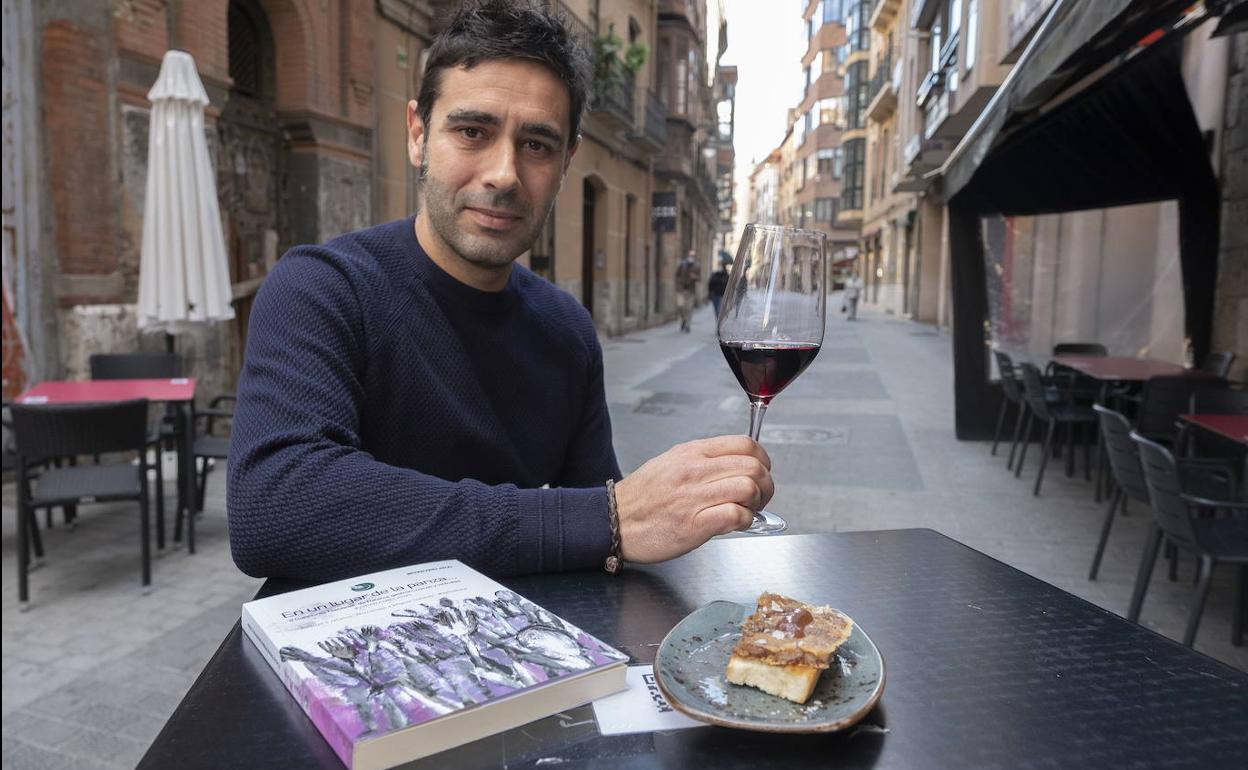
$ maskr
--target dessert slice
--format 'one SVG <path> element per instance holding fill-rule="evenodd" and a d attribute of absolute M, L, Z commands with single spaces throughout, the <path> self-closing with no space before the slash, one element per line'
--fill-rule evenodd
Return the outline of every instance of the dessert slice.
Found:
<path fill-rule="evenodd" d="M 742 622 L 742 637 L 735 646 L 727 667 L 727 680 L 735 684 L 751 686 L 768 693 L 799 703 L 806 703 L 822 671 L 829 667 L 832 654 L 851 636 L 853 624 L 849 617 L 827 606 L 811 606 L 787 597 L 765 592 L 759 597 L 756 611 Z"/>

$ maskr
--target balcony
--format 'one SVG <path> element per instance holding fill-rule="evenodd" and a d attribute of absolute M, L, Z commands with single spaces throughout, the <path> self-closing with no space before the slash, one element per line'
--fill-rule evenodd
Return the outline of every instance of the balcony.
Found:
<path fill-rule="evenodd" d="M 878 122 L 883 122 L 893 115 L 896 109 L 898 92 L 897 85 L 899 78 L 895 77 L 892 64 L 891 57 L 886 57 L 877 65 L 876 72 L 871 81 L 869 93 L 871 94 L 867 110 L 867 118 Z M 899 74 L 901 62 L 898 62 L 897 70 Z"/>
<path fill-rule="evenodd" d="M 893 23 L 901 10 L 902 0 L 876 0 L 872 9 L 869 21 L 870 27 L 879 32 L 885 32 Z"/>
<path fill-rule="evenodd" d="M 666 146 L 667 136 L 667 108 L 653 91 L 646 90 L 644 121 L 641 132 L 633 135 L 634 139 L 654 150 L 661 150 Z"/>
<path fill-rule="evenodd" d="M 633 95 L 635 90 L 633 73 L 624 66 L 621 60 L 616 59 L 603 66 L 596 75 L 594 85 L 594 95 L 590 103 L 590 110 L 606 117 L 618 124 L 618 127 L 632 131 L 634 118 L 634 108 Z"/>

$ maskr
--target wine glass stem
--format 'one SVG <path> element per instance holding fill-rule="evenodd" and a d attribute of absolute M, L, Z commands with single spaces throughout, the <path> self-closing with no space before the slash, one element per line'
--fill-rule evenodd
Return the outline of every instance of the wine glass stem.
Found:
<path fill-rule="evenodd" d="M 752 439 L 756 441 L 760 440 L 761 429 L 764 417 L 767 407 L 767 403 L 761 400 L 751 400 L 750 415 L 750 429 L 749 434 Z"/>

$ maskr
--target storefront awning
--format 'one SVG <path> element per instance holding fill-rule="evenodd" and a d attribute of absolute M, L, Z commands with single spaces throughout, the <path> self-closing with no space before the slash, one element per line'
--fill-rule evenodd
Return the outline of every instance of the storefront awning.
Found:
<path fill-rule="evenodd" d="M 950 199 L 969 183 L 986 158 L 999 147 L 1009 142 L 1010 136 L 1039 117 L 1040 108 L 1057 95 L 1130 51 L 1137 43 L 1159 28 L 1168 28 L 1193 8 L 1193 0 L 1056 0 L 1031 43 L 984 111 L 952 154 L 942 170 L 944 199 Z M 1247 0 L 1230 0 L 1229 6 L 1244 4 Z"/>

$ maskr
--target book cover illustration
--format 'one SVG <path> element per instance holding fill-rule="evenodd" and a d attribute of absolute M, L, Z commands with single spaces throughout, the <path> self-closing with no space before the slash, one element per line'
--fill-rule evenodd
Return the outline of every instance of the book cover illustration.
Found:
<path fill-rule="evenodd" d="M 312 720 L 349 767 L 353 744 L 497 699 L 575 673 L 626 660 L 626 656 L 505 588 L 482 591 L 499 585 L 477 574 L 459 583 L 476 591 L 452 591 L 379 609 L 354 618 L 360 625 L 316 624 L 298 633 L 300 644 L 281 644 L 279 657 Z"/>

